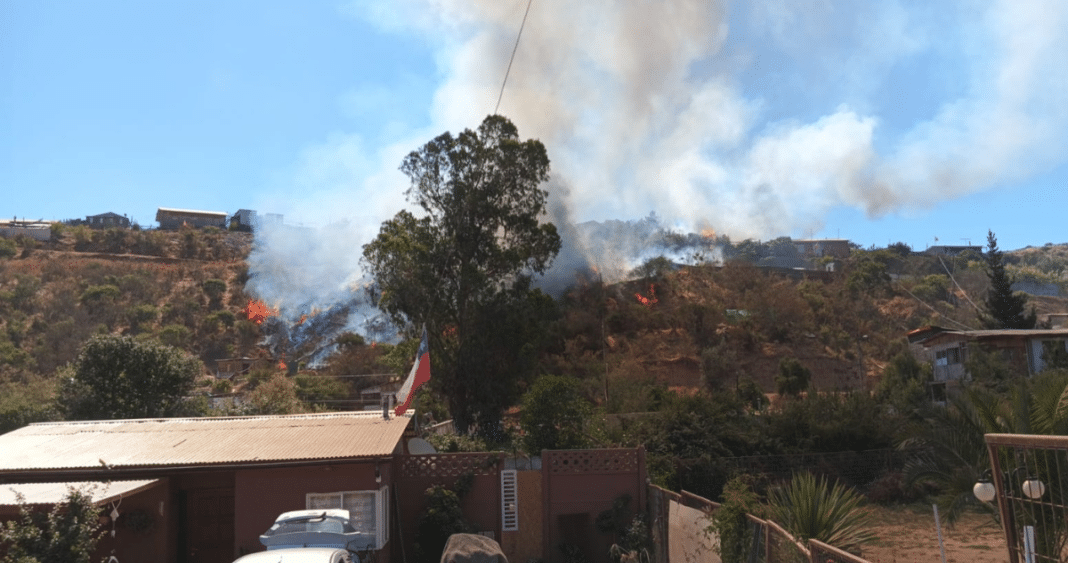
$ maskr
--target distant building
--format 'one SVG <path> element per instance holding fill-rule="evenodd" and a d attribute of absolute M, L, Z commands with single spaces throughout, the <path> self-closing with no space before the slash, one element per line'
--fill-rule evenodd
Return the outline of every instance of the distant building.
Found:
<path fill-rule="evenodd" d="M 230 219 L 230 229 L 239 231 L 248 232 L 253 230 L 257 222 L 257 214 L 255 210 L 239 209 Z"/>
<path fill-rule="evenodd" d="M 37 221 L 18 220 L 14 218 L 10 220 L 0 220 L 0 236 L 8 237 L 12 238 L 21 235 L 41 241 L 48 241 L 51 237 L 51 222 Z"/>
<path fill-rule="evenodd" d="M 935 245 L 927 248 L 925 253 L 929 255 L 956 256 L 968 251 L 974 251 L 977 255 L 982 256 L 983 254 L 983 246 L 959 245 Z"/>
<path fill-rule="evenodd" d="M 923 353 L 917 358 L 930 362 L 933 369 L 932 393 L 936 397 L 944 397 L 951 394 L 960 381 L 970 379 L 965 366 L 971 349 L 978 348 L 999 354 L 1014 375 L 1031 377 L 1045 369 L 1053 355 L 1068 353 L 1068 329 L 1032 329 L 1028 330 L 1012 329 L 961 331 L 934 326 L 928 326 L 909 332 L 907 337 L 910 344 L 922 347 Z"/>
<path fill-rule="evenodd" d="M 799 255 L 808 258 L 830 256 L 837 258 L 849 258 L 851 251 L 849 239 L 795 239 L 791 241 L 795 246 Z"/>
<path fill-rule="evenodd" d="M 170 230 L 176 230 L 185 225 L 192 227 L 203 227 L 212 226 L 225 229 L 228 216 L 226 212 L 207 211 L 165 208 L 160 207 L 157 212 L 156 219 L 161 229 Z"/>
<path fill-rule="evenodd" d="M 103 214 L 88 216 L 86 218 L 86 224 L 92 228 L 129 228 L 131 224 L 130 220 L 126 216 L 117 214 L 112 212 L 108 212 Z"/>

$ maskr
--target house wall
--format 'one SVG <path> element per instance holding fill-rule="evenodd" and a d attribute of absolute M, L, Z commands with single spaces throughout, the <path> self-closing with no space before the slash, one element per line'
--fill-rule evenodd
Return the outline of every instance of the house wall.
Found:
<path fill-rule="evenodd" d="M 393 550 L 391 562 L 415 561 L 414 546 L 418 542 L 417 531 L 418 520 L 426 508 L 425 491 L 433 485 L 441 485 L 452 489 L 460 477 L 469 473 L 473 478 L 472 488 L 461 500 L 461 507 L 466 518 L 478 527 L 479 532 L 491 532 L 495 540 L 501 540 L 501 500 L 500 469 L 503 464 L 502 454 L 472 453 L 453 453 L 449 454 L 414 455 L 395 455 L 394 473 L 397 507 L 396 518 L 404 544 L 403 553 L 398 549 Z"/>
<path fill-rule="evenodd" d="M 10 226 L 2 226 L 0 229 L 0 235 L 12 238 L 21 235 L 40 241 L 48 241 L 51 237 L 51 231 L 50 227 L 32 227 Z"/>
<path fill-rule="evenodd" d="M 174 525 L 175 514 L 171 509 L 171 497 L 173 493 L 169 479 L 163 478 L 159 484 L 147 490 L 123 499 L 117 506 L 120 516 L 114 527 L 115 537 L 110 534 L 112 526 L 109 521 L 103 528 L 108 531 L 99 542 L 93 561 L 99 561 L 113 555 L 120 561 L 161 561 L 161 554 L 170 554 L 174 552 L 170 531 Z M 151 522 L 146 529 L 140 530 L 130 529 L 129 524 L 133 515 L 138 513 L 149 518 Z M 103 507 L 103 512 L 108 515 L 113 507 L 109 504 Z"/>
<path fill-rule="evenodd" d="M 260 469 L 239 470 L 235 472 L 235 532 L 236 556 L 264 550 L 258 536 L 268 529 L 279 514 L 288 511 L 305 509 L 307 493 L 326 493 L 348 491 L 370 491 L 379 489 L 382 485 L 391 485 L 390 495 L 394 494 L 391 477 L 391 461 L 380 462 L 381 484 L 375 482 L 375 461 L 355 463 L 323 465 L 300 468 Z M 389 561 L 390 548 L 396 538 L 390 532 L 390 541 L 378 555 L 384 561 Z"/>
<path fill-rule="evenodd" d="M 500 544 L 509 561 L 520 563 L 543 558 L 543 507 L 542 476 L 540 470 L 517 471 L 518 491 L 518 499 L 517 506 L 519 531 L 501 532 Z"/>
<path fill-rule="evenodd" d="M 595 522 L 599 514 L 612 508 L 615 500 L 624 495 L 632 497 L 628 507 L 629 518 L 646 510 L 646 477 L 644 448 L 630 449 L 576 450 L 546 451 L 542 453 L 543 503 L 543 550 L 545 562 L 563 563 L 565 559 L 560 549 L 561 544 L 575 545 L 590 563 L 609 563 L 609 547 L 619 539 L 596 530 Z"/>

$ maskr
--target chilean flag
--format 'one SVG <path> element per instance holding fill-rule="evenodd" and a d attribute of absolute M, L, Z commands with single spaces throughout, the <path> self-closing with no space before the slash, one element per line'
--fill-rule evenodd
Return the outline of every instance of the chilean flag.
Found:
<path fill-rule="evenodd" d="M 397 395 L 398 405 L 395 409 L 395 415 L 399 416 L 405 413 L 416 391 L 430 379 L 430 364 L 428 338 L 425 324 L 422 333 L 422 339 L 411 371 Z"/>

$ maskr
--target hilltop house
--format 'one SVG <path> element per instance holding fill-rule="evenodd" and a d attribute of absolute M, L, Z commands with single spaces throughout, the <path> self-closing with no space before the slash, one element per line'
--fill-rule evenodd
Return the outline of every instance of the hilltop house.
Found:
<path fill-rule="evenodd" d="M 107 212 L 99 215 L 91 215 L 86 217 L 86 224 L 91 228 L 129 228 L 131 224 L 130 220 L 126 216 L 111 212 Z"/>
<path fill-rule="evenodd" d="M 849 258 L 851 250 L 849 239 L 795 239 L 791 241 L 795 246 L 799 255 L 806 258 L 811 258 L 829 256 L 840 259 Z"/>
<path fill-rule="evenodd" d="M 971 251 L 979 256 L 983 255 L 984 247 L 971 245 L 934 245 L 927 248 L 923 253 L 934 256 L 957 256 L 963 253 Z"/>
<path fill-rule="evenodd" d="M 176 230 L 185 225 L 192 227 L 203 227 L 212 226 L 225 229 L 228 216 L 225 212 L 206 211 L 166 208 L 161 207 L 157 209 L 156 220 L 160 225 L 159 229 L 170 230 Z"/>
<path fill-rule="evenodd" d="M 964 367 L 970 348 L 975 347 L 999 353 L 1016 375 L 1032 376 L 1045 369 L 1051 354 L 1059 351 L 1068 352 L 1068 329 L 1040 330 L 1016 330 L 1012 329 L 998 330 L 958 331 L 935 326 L 928 326 L 909 332 L 907 336 L 910 344 L 920 346 L 923 359 L 930 362 L 933 368 L 932 392 L 935 397 L 944 396 L 947 390 L 958 385 L 960 381 L 970 378 Z"/>

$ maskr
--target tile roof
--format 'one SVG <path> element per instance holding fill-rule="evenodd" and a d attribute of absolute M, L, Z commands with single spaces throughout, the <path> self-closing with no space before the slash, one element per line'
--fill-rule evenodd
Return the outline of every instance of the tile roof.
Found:
<path fill-rule="evenodd" d="M 383 419 L 380 411 L 274 416 L 164 419 L 36 423 L 0 436 L 0 474 L 27 470 L 74 469 L 124 468 L 252 463 L 387 456 L 393 452 L 410 420 L 407 416 Z"/>
<path fill-rule="evenodd" d="M 50 483 L 8 484 L 0 485 L 0 506 L 10 506 L 18 504 L 17 494 L 21 494 L 27 504 L 56 504 L 64 500 L 70 487 L 90 494 L 94 505 L 99 505 L 131 495 L 149 488 L 161 481 L 149 478 L 149 480 L 137 480 L 102 482 L 89 481 Z"/>

